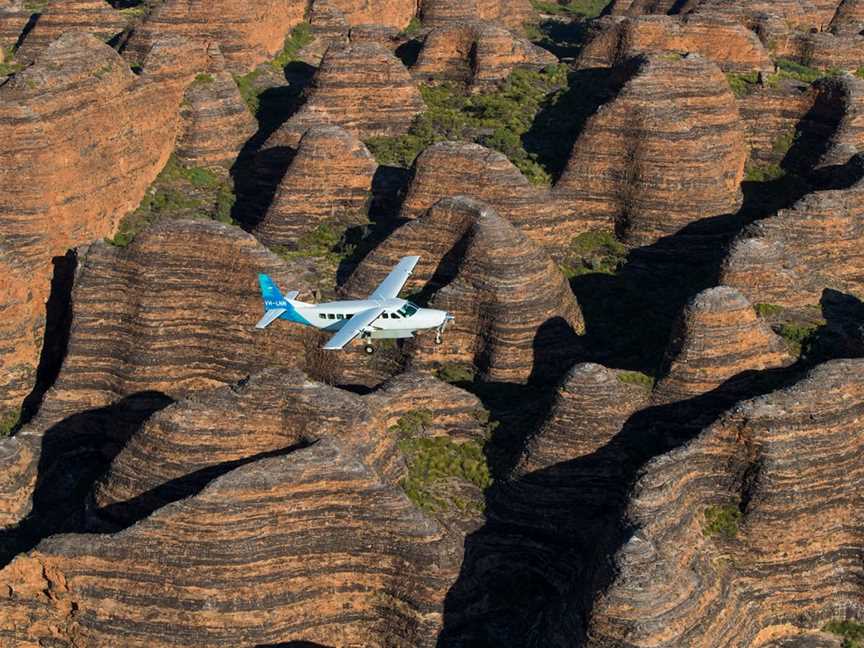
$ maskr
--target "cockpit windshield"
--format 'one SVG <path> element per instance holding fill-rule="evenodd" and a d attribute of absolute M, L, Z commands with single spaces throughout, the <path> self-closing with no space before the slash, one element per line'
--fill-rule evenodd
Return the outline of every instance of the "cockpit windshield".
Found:
<path fill-rule="evenodd" d="M 404 306 L 397 311 L 400 314 L 405 317 L 410 317 L 416 313 L 420 308 L 414 304 L 408 301 Z"/>

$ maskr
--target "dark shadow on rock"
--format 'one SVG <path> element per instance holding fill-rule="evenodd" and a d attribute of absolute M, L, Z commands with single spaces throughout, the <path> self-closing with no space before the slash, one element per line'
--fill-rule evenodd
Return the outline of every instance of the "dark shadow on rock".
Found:
<path fill-rule="evenodd" d="M 815 333 L 806 358 L 809 363 L 814 364 L 837 358 L 853 358 L 864 357 L 864 303 L 855 296 L 832 289 L 824 289 L 820 299 L 820 305 L 825 323 Z"/>
<path fill-rule="evenodd" d="M 678 403 L 649 407 L 632 415 L 609 443 L 592 453 L 508 480 L 498 481 L 487 493 L 486 523 L 465 539 L 465 556 L 459 577 L 445 599 L 443 629 L 438 639 L 439 647 L 582 646 L 595 599 L 614 579 L 613 557 L 634 531 L 626 515 L 630 494 L 644 467 L 652 459 L 687 443 L 739 398 L 750 398 L 790 384 L 801 375 L 797 367 L 749 373 L 734 377 L 734 390 L 725 384 L 713 392 Z"/>
<path fill-rule="evenodd" d="M 396 48 L 395 53 L 396 57 L 403 63 L 403 65 L 409 68 L 415 64 L 418 58 L 423 45 L 423 40 L 419 39 L 414 39 L 404 42 Z"/>
<path fill-rule="evenodd" d="M 70 250 L 63 256 L 53 257 L 52 262 L 54 266 L 49 297 L 46 303 L 46 322 L 43 343 L 36 374 L 36 382 L 33 390 L 24 400 L 22 407 L 21 426 L 30 421 L 38 411 L 45 393 L 54 383 L 58 375 L 67 351 L 72 317 L 71 296 L 77 265 L 77 251 Z"/>
<path fill-rule="evenodd" d="M 5 565 L 17 554 L 32 548 L 42 539 L 58 533 L 83 532 L 85 528 L 85 500 L 96 480 L 103 473 L 131 435 L 155 412 L 172 403 L 172 399 L 160 392 L 146 391 L 127 396 L 107 406 L 72 415 L 46 430 L 42 437 L 31 513 L 16 528 L 0 532 L 0 565 Z"/>
<path fill-rule="evenodd" d="M 17 51 L 23 44 L 30 33 L 35 27 L 42 14 L 38 12 L 31 14 L 31 15 L 13 47 L 13 51 Z"/>
<path fill-rule="evenodd" d="M 313 444 L 309 442 L 300 442 L 287 447 L 208 466 L 168 481 L 127 501 L 115 503 L 97 510 L 92 511 L 87 520 L 88 529 L 101 532 L 115 532 L 127 527 L 145 518 L 158 509 L 168 504 L 197 494 L 211 481 L 235 469 L 262 459 L 286 455 Z"/>

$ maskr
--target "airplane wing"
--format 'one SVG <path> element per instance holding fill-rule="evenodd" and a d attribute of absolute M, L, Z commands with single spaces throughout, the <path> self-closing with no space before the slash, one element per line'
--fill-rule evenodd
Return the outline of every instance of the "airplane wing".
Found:
<path fill-rule="evenodd" d="M 328 350 L 337 350 L 341 349 L 359 335 L 385 311 L 384 307 L 375 307 L 356 313 L 351 319 L 347 320 L 343 326 L 322 348 Z"/>
<path fill-rule="evenodd" d="M 407 281 L 420 258 L 419 256 L 408 256 L 402 258 L 395 267 L 369 297 L 369 299 L 391 299 L 396 298 Z"/>

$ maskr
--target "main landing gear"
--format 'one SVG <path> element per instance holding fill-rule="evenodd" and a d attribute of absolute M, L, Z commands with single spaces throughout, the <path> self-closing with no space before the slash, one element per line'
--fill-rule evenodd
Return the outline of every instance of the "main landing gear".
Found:
<path fill-rule="evenodd" d="M 367 342 L 364 347 L 364 350 L 367 355 L 371 355 L 374 354 L 375 350 L 374 346 L 370 343 Z"/>

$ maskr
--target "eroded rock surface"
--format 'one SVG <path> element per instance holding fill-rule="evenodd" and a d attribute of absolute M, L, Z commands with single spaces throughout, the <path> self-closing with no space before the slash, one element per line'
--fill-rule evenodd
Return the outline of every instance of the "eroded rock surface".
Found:
<path fill-rule="evenodd" d="M 500 1 L 482 0 L 468 0 L 464 1 L 448 0 L 421 0 L 420 5 L 420 15 L 425 25 L 434 27 L 451 23 L 477 19 L 484 21 L 498 21 L 513 30 L 519 30 L 525 22 L 529 21 L 533 13 L 532 5 L 524 0 L 504 0 Z"/>

